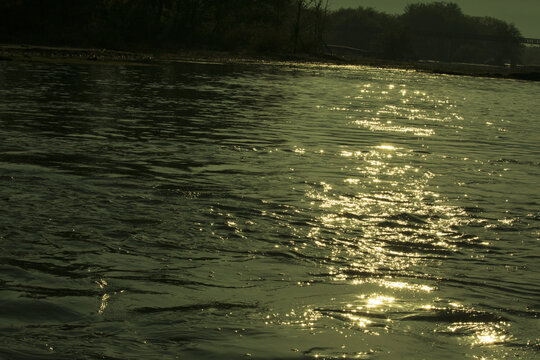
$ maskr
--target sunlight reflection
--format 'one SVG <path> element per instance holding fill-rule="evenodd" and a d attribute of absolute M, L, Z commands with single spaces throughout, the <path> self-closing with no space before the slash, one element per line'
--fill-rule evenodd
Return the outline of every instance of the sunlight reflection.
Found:
<path fill-rule="evenodd" d="M 383 306 L 387 306 L 394 302 L 395 298 L 391 297 L 378 295 L 371 296 L 373 297 L 368 298 L 366 307 L 373 308 L 375 308 Z"/>
<path fill-rule="evenodd" d="M 364 328 L 368 326 L 374 322 L 364 317 L 357 316 L 353 314 L 345 314 L 344 316 L 349 320 L 355 323 L 355 325 L 359 327 Z"/>
<path fill-rule="evenodd" d="M 432 301 L 437 289 L 434 281 L 424 279 L 417 271 L 435 259 L 444 259 L 460 248 L 453 240 L 464 216 L 463 210 L 447 204 L 429 183 L 436 175 L 423 167 L 424 153 L 399 142 L 393 143 L 385 138 L 380 138 L 374 145 L 364 146 L 341 145 L 334 154 L 336 163 L 341 172 L 317 178 L 305 187 L 305 195 L 311 207 L 318 212 L 307 235 L 310 240 L 310 244 L 328 252 L 327 275 L 333 282 L 354 286 L 359 295 L 354 295 L 355 299 L 347 299 L 337 306 L 332 304 L 316 311 L 317 315 L 304 314 L 302 327 L 317 327 L 320 321 L 342 321 L 361 331 L 375 335 L 380 331 L 389 331 L 399 316 L 407 311 L 418 311 L 418 299 L 428 302 Z M 404 125 L 410 115 L 420 119 L 423 115 L 414 109 L 403 116 L 404 110 L 399 106 L 384 108 L 379 115 L 383 120 L 376 118 L 366 121 L 371 130 L 383 129 L 387 131 L 408 132 L 421 136 L 429 136 L 435 133 L 430 127 Z M 421 311 L 428 314 L 420 314 L 429 318 L 445 315 L 445 311 L 430 305 L 425 305 Z M 497 333 L 489 332 L 474 331 L 476 342 L 501 341 L 492 339 Z M 403 90 L 402 95 L 413 96 Z M 449 323 L 445 322 L 440 326 L 447 327 Z M 445 304 L 452 310 L 454 305 Z"/>
<path fill-rule="evenodd" d="M 310 204 L 324 210 L 318 217 L 318 224 L 314 225 L 307 235 L 321 248 L 328 243 L 323 234 L 330 229 L 339 237 L 348 234 L 359 234 L 349 243 L 355 245 L 344 248 L 336 248 L 333 256 L 345 256 L 350 259 L 361 255 L 365 262 L 362 267 L 376 273 L 382 265 L 395 270 L 404 270 L 424 261 L 426 250 L 442 257 L 445 252 L 457 250 L 457 246 L 451 241 L 451 236 L 456 232 L 452 229 L 460 223 L 459 209 L 441 205 L 439 194 L 427 189 L 427 184 L 434 175 L 428 171 L 424 171 L 406 160 L 414 154 L 403 147 L 383 143 L 368 150 L 343 149 L 339 154 L 345 163 L 342 169 L 350 169 L 339 182 L 320 181 L 306 190 L 306 196 L 311 200 Z M 433 287 L 380 280 L 380 285 L 389 288 L 428 292 L 433 291 Z M 348 278 L 340 275 L 338 270 L 333 278 L 337 281 L 342 281 Z M 354 284 L 360 284 L 364 280 L 352 278 Z M 351 162 L 353 166 L 346 166 L 346 162 Z M 337 186 L 340 182 L 343 186 Z"/>
<path fill-rule="evenodd" d="M 108 304 L 108 299 L 109 301 L 110 295 L 108 294 L 104 294 L 101 299 L 100 307 L 98 311 L 99 316 L 100 315 L 104 315 L 103 314 Z"/>
<path fill-rule="evenodd" d="M 457 323 L 454 323 L 447 328 L 449 333 L 462 336 L 469 338 L 472 345 L 475 346 L 502 344 L 510 340 L 510 337 L 507 333 L 508 324 L 502 322 L 493 324 L 469 322 L 461 322 Z"/>
<path fill-rule="evenodd" d="M 502 334 L 498 334 L 497 332 L 493 331 L 486 330 L 476 335 L 477 339 L 474 344 L 483 345 L 501 343 L 505 341 L 506 339 L 506 335 Z"/>
<path fill-rule="evenodd" d="M 360 126 L 367 128 L 372 131 L 383 131 L 388 132 L 407 133 L 411 133 L 417 136 L 425 136 L 425 137 L 434 135 L 436 133 L 433 129 L 408 126 L 390 126 L 387 124 L 383 123 L 377 118 L 373 118 L 370 120 L 356 120 L 355 123 Z"/>
<path fill-rule="evenodd" d="M 384 150 L 396 150 L 396 148 L 394 146 L 390 145 L 379 145 L 381 146 L 377 146 L 376 148 Z"/>
<path fill-rule="evenodd" d="M 390 281 L 384 280 L 380 282 L 380 285 L 389 288 L 404 289 L 416 291 L 430 292 L 434 290 L 434 288 L 426 285 L 412 284 L 410 284 L 406 282 L 394 281 Z"/>

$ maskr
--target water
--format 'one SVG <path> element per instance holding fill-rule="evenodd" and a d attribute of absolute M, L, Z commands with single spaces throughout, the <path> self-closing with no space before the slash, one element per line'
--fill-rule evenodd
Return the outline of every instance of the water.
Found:
<path fill-rule="evenodd" d="M 537 83 L 436 75 L 361 67 L 282 64 L 167 64 L 146 67 L 0 62 L 0 357 L 4 359 L 435 359 L 532 359 L 538 356 L 539 346 L 540 133 Z"/>

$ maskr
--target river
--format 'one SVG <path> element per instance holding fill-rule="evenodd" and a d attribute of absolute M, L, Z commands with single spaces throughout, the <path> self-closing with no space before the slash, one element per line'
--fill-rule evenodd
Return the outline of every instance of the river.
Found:
<path fill-rule="evenodd" d="M 0 359 L 534 359 L 540 352 L 540 266 L 540 135 L 539 84 L 534 82 L 453 76 L 366 67 L 284 63 L 172 63 L 144 66 L 19 62 L 0 62 Z"/>

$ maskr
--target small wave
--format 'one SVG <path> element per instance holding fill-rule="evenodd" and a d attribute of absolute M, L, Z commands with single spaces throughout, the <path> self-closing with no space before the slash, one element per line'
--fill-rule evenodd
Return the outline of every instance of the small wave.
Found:
<path fill-rule="evenodd" d="M 473 214 L 485 212 L 485 209 L 484 209 L 480 207 L 476 206 L 477 207 L 464 207 L 463 210 L 464 211 L 467 213 L 475 213 Z"/>
<path fill-rule="evenodd" d="M 18 299 L 16 300 L 12 300 L 0 301 L 0 318 L 2 318 L 4 323 L 7 322 L 14 321 L 18 323 L 36 323 L 45 322 L 49 323 L 56 322 L 68 322 L 81 319 L 83 315 L 65 306 L 62 306 L 49 301 L 39 300 L 34 300 Z"/>
<path fill-rule="evenodd" d="M 59 288 L 46 287 L 38 286 L 20 285 L 14 284 L 8 284 L 2 287 L 4 290 L 8 290 L 16 292 L 22 292 L 26 296 L 31 298 L 40 299 L 62 297 L 94 297 L 102 295 L 102 291 L 97 291 L 85 289 Z"/>
<path fill-rule="evenodd" d="M 387 219 L 391 221 L 397 221 L 409 223 L 422 224 L 427 224 L 427 222 L 425 219 L 429 218 L 429 216 L 425 215 L 406 213 L 407 212 L 403 212 L 401 213 L 389 216 Z"/>
<path fill-rule="evenodd" d="M 398 243 L 394 242 L 386 244 L 385 249 L 392 251 L 408 254 L 414 253 L 414 254 L 418 253 L 425 254 L 440 255 L 438 256 L 444 255 L 449 256 L 454 254 L 459 253 L 459 251 L 451 250 L 446 247 L 440 245 L 436 245 L 428 243 L 419 243 L 407 241 L 403 241 Z"/>
<path fill-rule="evenodd" d="M 229 289 L 246 288 L 244 287 L 222 285 L 191 280 L 177 279 L 163 277 L 149 276 L 110 276 L 107 278 L 114 279 L 127 280 L 142 281 L 152 283 L 164 284 L 176 286 L 191 287 L 197 288 L 204 287 L 225 288 Z M 160 294 L 155 292 L 151 293 Z"/>
<path fill-rule="evenodd" d="M 352 315 L 356 317 L 364 317 L 374 319 L 384 320 L 388 319 L 388 315 L 384 313 L 379 313 L 372 311 L 351 311 L 339 309 L 330 309 L 318 308 L 314 310 L 322 314 L 344 321 L 351 321 L 350 316 Z M 384 324 L 379 324 L 375 323 L 369 326 L 384 327 Z"/>
<path fill-rule="evenodd" d="M 140 307 L 132 310 L 132 312 L 146 314 L 169 312 L 191 312 L 195 311 L 216 310 L 248 309 L 255 309 L 260 306 L 257 304 L 235 303 L 215 302 L 210 303 L 200 304 L 183 305 L 168 307 Z"/>
<path fill-rule="evenodd" d="M 326 257 L 320 257 L 313 255 L 315 254 L 307 255 L 303 254 L 299 252 L 293 250 L 281 251 L 272 250 L 272 251 L 259 252 L 263 256 L 274 257 L 281 258 L 298 261 L 305 260 L 313 262 L 316 262 L 328 260 Z"/>
<path fill-rule="evenodd" d="M 66 276 L 72 278 L 86 278 L 87 276 L 86 269 L 87 271 L 88 266 L 83 264 L 72 264 L 64 266 L 56 265 L 46 262 L 40 262 L 23 260 L 15 259 L 0 259 L 0 263 L 7 265 L 14 266 L 26 270 L 36 270 L 41 272 L 59 276 Z"/>
<path fill-rule="evenodd" d="M 27 346 L 23 349 L 0 349 L 0 359 L 19 360 L 42 360 L 47 358 L 51 358 L 51 352 L 45 348 L 41 351 L 36 349 L 29 350 Z M 63 355 L 55 353 L 54 355 L 54 359 L 63 360 L 69 360 L 73 359 L 73 355 Z"/>
<path fill-rule="evenodd" d="M 520 160 L 516 159 L 500 158 L 500 159 L 492 161 L 489 162 L 491 163 L 495 163 L 514 164 L 524 165 L 535 166 L 540 166 L 540 162 L 528 161 Z"/>
<path fill-rule="evenodd" d="M 492 322 L 509 321 L 506 318 L 494 313 L 469 309 L 456 309 L 441 308 L 437 309 L 431 309 L 428 311 L 424 311 L 402 317 L 401 320 L 410 321 L 442 322 L 452 323 L 459 322 Z"/>

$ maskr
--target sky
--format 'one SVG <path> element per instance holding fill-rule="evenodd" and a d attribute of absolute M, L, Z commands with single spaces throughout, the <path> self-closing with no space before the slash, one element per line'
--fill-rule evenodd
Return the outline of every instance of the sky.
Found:
<path fill-rule="evenodd" d="M 514 24 L 521 32 L 524 37 L 540 39 L 540 0 L 449 0 L 445 1 L 457 3 L 465 14 L 475 16 L 488 16 L 500 19 Z M 443 0 L 329 0 L 330 8 L 335 9 L 343 7 L 355 8 L 359 6 L 367 7 L 371 7 L 377 10 L 393 14 L 401 14 L 407 4 L 412 3 L 424 2 L 425 3 L 441 1 Z"/>

